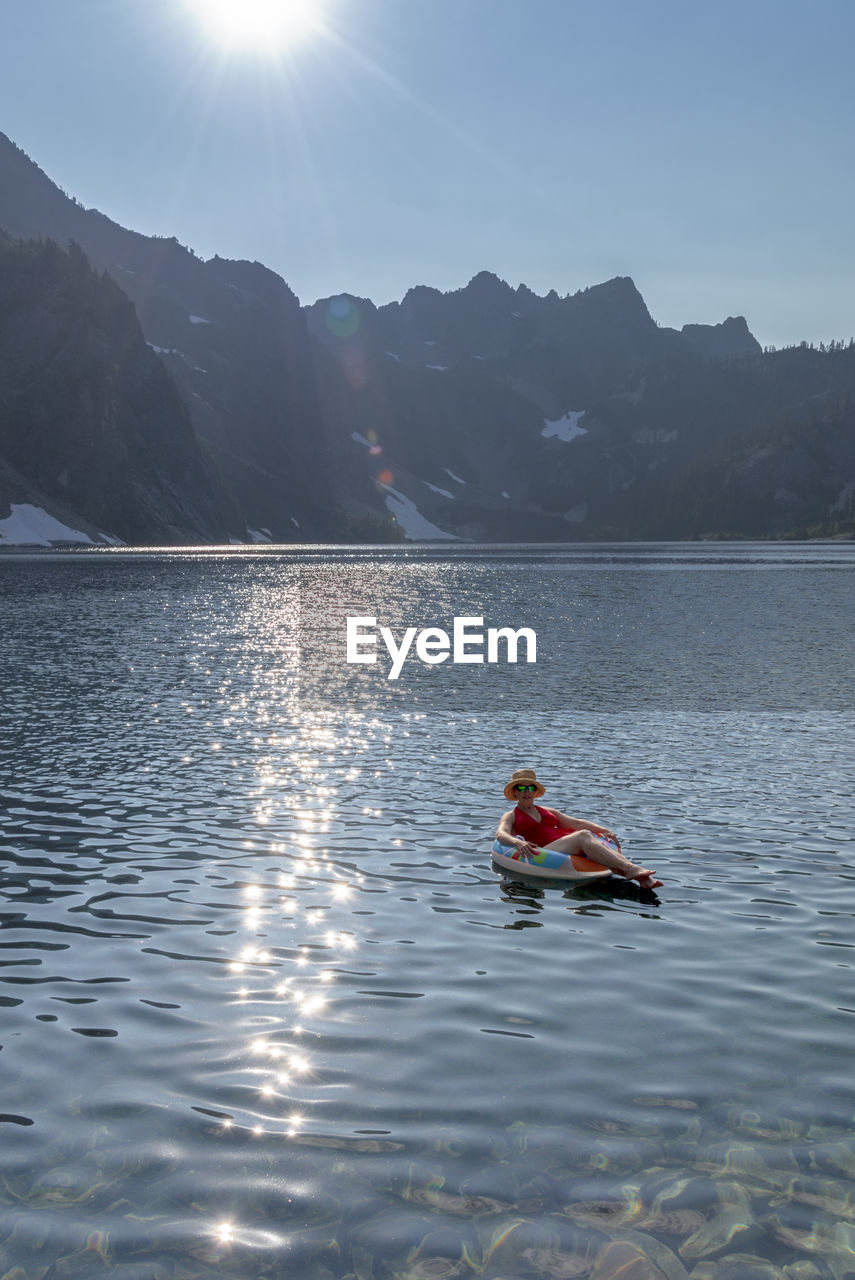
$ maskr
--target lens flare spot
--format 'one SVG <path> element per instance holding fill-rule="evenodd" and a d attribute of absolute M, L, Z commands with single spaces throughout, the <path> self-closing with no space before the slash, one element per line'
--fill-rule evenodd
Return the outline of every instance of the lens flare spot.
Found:
<path fill-rule="evenodd" d="M 378 483 L 383 486 L 391 486 L 394 480 L 394 473 L 388 469 L 384 469 L 378 474 L 377 479 Z"/>
<path fill-rule="evenodd" d="M 325 320 L 326 326 L 333 335 L 343 339 L 353 337 L 360 327 L 360 318 L 358 310 L 353 301 L 345 296 L 341 296 L 330 300 L 328 304 Z"/>

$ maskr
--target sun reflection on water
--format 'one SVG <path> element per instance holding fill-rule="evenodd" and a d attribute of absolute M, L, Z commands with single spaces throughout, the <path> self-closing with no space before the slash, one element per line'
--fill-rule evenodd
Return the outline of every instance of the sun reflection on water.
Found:
<path fill-rule="evenodd" d="M 337 826 L 336 788 L 329 786 L 312 790 L 312 809 L 303 800 L 319 762 L 311 757 L 302 762 L 295 798 L 295 781 L 266 762 L 256 775 L 255 820 L 261 826 L 285 822 L 293 833 L 287 840 L 267 841 L 264 850 L 276 860 L 289 859 L 285 869 L 270 865 L 238 885 L 238 932 L 227 971 L 245 980 L 233 990 L 233 998 L 245 1008 L 256 1033 L 247 1038 L 247 1062 L 242 1071 L 249 1086 L 242 1118 L 233 1111 L 222 1128 L 238 1128 L 255 1137 L 294 1137 L 310 1128 L 324 1082 L 324 1070 L 297 1043 L 308 1036 L 320 1037 L 323 1025 L 339 1016 L 346 1006 L 336 994 L 337 958 L 352 954 L 359 944 L 349 915 L 366 877 L 335 862 L 325 841 Z M 329 738 L 330 750 L 336 740 L 330 729 L 318 736 Z M 256 1030 L 262 1018 L 268 1025 L 262 1035 Z M 348 912 L 347 921 L 335 919 L 339 912 Z M 223 1226 L 233 1233 L 233 1223 Z"/>

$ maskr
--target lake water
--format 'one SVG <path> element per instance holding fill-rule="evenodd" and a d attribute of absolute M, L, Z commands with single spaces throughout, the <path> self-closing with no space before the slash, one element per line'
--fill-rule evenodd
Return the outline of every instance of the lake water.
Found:
<path fill-rule="evenodd" d="M 0 1082 L 0 1272 L 18 1280 L 115 1274 L 123 1280 L 239 1277 L 593 1280 L 844 1280 L 855 1275 L 854 955 L 855 545 L 702 545 L 253 550 L 214 552 L 5 554 L 0 559 Z M 608 823 L 665 884 L 653 894 L 612 879 L 599 887 L 505 882 L 488 857 L 506 780 L 518 766 L 534 766 L 548 787 L 545 803 Z M 393 682 L 385 658 L 373 666 L 345 662 L 345 619 L 358 614 L 393 628 L 451 627 L 456 615 L 537 631 L 537 662 L 425 665 L 410 656 Z"/>

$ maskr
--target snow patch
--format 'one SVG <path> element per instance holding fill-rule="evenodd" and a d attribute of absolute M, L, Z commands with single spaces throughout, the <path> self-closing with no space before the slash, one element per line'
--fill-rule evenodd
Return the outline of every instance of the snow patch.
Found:
<path fill-rule="evenodd" d="M 429 364 L 424 367 L 432 370 L 441 371 L 447 371 L 448 366 L 442 365 L 437 365 Z"/>
<path fill-rule="evenodd" d="M 432 347 L 436 345 L 436 341 L 434 340 L 424 340 L 424 345 L 430 346 Z"/>
<path fill-rule="evenodd" d="M 506 491 L 502 491 L 501 495 L 500 495 L 502 498 L 510 500 L 510 494 Z"/>
<path fill-rule="evenodd" d="M 454 500 L 454 495 L 449 491 L 426 481 L 421 482 L 432 491 L 448 499 Z"/>
<path fill-rule="evenodd" d="M 49 546 L 54 542 L 75 543 L 94 545 L 92 538 L 61 523 L 42 509 L 30 504 L 11 504 L 11 515 L 0 521 L 0 542 L 9 545 L 26 546 L 30 545 Z"/>
<path fill-rule="evenodd" d="M 259 530 L 248 528 L 248 532 L 251 542 L 255 544 L 268 543 L 272 543 L 272 536 L 269 530 Z"/>
<path fill-rule="evenodd" d="M 189 317 L 190 323 L 194 325 L 205 324 L 212 324 L 211 320 L 192 314 Z"/>
<path fill-rule="evenodd" d="M 400 362 L 400 355 L 396 353 L 389 351 L 385 351 L 384 354 L 395 361 Z"/>
<path fill-rule="evenodd" d="M 467 483 L 448 468 L 443 468 L 450 477 L 457 483 L 461 485 L 465 485 Z"/>
<path fill-rule="evenodd" d="M 174 348 L 164 348 L 150 342 L 146 343 L 156 354 L 177 356 L 190 366 L 193 370 L 207 374 L 207 370 L 192 363 L 187 356 L 178 349 Z"/>
<path fill-rule="evenodd" d="M 545 420 L 541 435 L 546 438 L 554 437 L 567 443 L 587 433 L 587 429 L 580 426 L 579 424 L 586 411 L 570 411 L 562 418 L 553 421 Z"/>
<path fill-rule="evenodd" d="M 389 486 L 385 486 L 385 503 L 408 539 L 417 541 L 450 540 L 458 540 L 456 536 L 441 529 L 423 516 L 418 510 L 412 500 Z"/>

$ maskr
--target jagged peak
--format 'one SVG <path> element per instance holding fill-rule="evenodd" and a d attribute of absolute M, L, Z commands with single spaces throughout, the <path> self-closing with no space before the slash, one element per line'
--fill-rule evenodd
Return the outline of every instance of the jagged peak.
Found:
<path fill-rule="evenodd" d="M 703 355 L 726 356 L 756 354 L 761 351 L 760 344 L 751 332 L 744 316 L 730 316 L 718 324 L 684 324 L 680 332 L 681 336 Z"/>
<path fill-rule="evenodd" d="M 257 260 L 223 258 L 217 255 L 205 262 L 205 267 L 221 282 L 266 299 L 279 299 L 283 298 L 296 302 L 296 296 L 283 278 L 277 273 Z"/>
<path fill-rule="evenodd" d="M 417 306 L 432 302 L 444 296 L 441 291 L 433 287 L 424 285 L 417 285 L 409 288 L 404 295 L 400 303 L 391 302 L 385 306 L 394 308 L 398 306 L 405 308 L 412 306 Z"/>
<path fill-rule="evenodd" d="M 643 303 L 643 298 L 633 279 L 628 276 L 616 276 L 605 281 L 587 287 L 579 291 L 575 296 L 597 294 L 603 296 L 610 296 L 622 298 L 640 299 Z"/>
<path fill-rule="evenodd" d="M 619 316 L 643 327 L 656 328 L 644 299 L 631 277 L 625 276 L 617 276 L 579 291 L 568 301 L 575 303 L 583 302 L 584 306 L 593 308 L 604 315 Z"/>
<path fill-rule="evenodd" d="M 485 295 L 505 295 L 513 292 L 508 284 L 495 274 L 487 270 L 481 270 L 472 277 L 462 292 L 470 291 Z"/>
<path fill-rule="evenodd" d="M 724 320 L 713 325 L 705 324 L 684 324 L 681 331 L 685 332 L 686 330 L 699 328 L 720 330 L 729 329 L 733 331 L 737 330 L 750 332 L 746 318 L 742 315 L 728 317 Z"/>
<path fill-rule="evenodd" d="M 332 309 L 349 306 L 362 313 L 374 313 L 377 309 L 376 304 L 369 298 L 343 291 L 325 298 L 319 299 L 313 307 Z"/>

